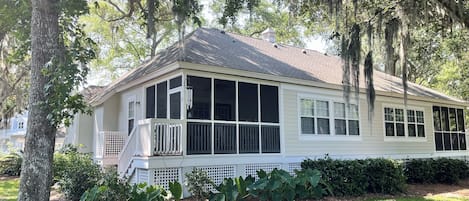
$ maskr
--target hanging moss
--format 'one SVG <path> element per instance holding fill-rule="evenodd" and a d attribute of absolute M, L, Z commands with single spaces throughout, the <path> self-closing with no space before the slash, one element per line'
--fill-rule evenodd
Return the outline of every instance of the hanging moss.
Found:
<path fill-rule="evenodd" d="M 344 36 L 346 35 L 342 35 L 341 40 L 341 57 L 344 63 L 343 66 L 343 79 L 342 77 L 343 92 L 344 98 L 348 106 L 350 99 L 350 93 L 351 89 L 350 84 L 350 67 L 349 58 L 350 54 L 348 52 L 348 46 L 349 40 Z"/>
<path fill-rule="evenodd" d="M 399 28 L 399 20 L 396 18 L 392 19 L 386 23 L 385 28 L 385 56 L 386 54 L 385 69 L 386 73 L 393 75 L 396 75 L 395 56 L 394 40 L 396 39 Z"/>
<path fill-rule="evenodd" d="M 366 89 L 366 94 L 368 106 L 368 117 L 370 121 L 373 117 L 374 107 L 375 97 L 375 93 L 373 81 L 373 66 L 372 51 L 369 51 L 365 58 L 364 66 L 364 70 Z"/>
<path fill-rule="evenodd" d="M 361 43 L 360 30 L 360 26 L 357 24 L 353 24 L 352 27 L 350 35 L 350 42 L 348 48 L 348 52 L 351 65 L 352 81 L 352 85 L 354 88 L 355 92 L 355 96 L 358 101 L 359 89 L 359 66 L 361 51 Z"/>

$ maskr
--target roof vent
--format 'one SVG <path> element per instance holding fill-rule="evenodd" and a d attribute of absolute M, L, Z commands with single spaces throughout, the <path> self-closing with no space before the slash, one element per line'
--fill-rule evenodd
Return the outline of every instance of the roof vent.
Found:
<path fill-rule="evenodd" d="M 307 52 L 304 48 L 302 51 L 303 54 L 307 54 Z"/>
<path fill-rule="evenodd" d="M 268 41 L 272 43 L 275 43 L 276 38 L 275 33 L 275 31 L 271 28 L 269 28 L 267 29 L 261 33 L 262 39 Z"/>
<path fill-rule="evenodd" d="M 278 45 L 275 43 L 273 43 L 273 47 L 276 48 L 278 48 Z"/>
<path fill-rule="evenodd" d="M 220 31 L 221 34 L 225 34 L 225 31 L 223 30 Z"/>

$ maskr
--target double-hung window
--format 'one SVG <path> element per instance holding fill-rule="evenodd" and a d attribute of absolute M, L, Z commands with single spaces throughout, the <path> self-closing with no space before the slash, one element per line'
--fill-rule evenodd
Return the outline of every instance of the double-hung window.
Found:
<path fill-rule="evenodd" d="M 406 110 L 402 108 L 386 107 L 384 109 L 384 120 L 385 136 L 390 137 L 409 137 L 416 138 L 421 137 L 421 138 L 425 137 L 424 114 L 423 110 L 418 110 L 410 109 Z"/>
<path fill-rule="evenodd" d="M 359 136 L 359 116 L 358 105 L 354 104 L 349 104 L 348 106 L 344 103 L 325 100 L 317 100 L 310 98 L 299 98 L 300 130 L 302 135 L 335 135 L 339 136 L 354 135 Z"/>

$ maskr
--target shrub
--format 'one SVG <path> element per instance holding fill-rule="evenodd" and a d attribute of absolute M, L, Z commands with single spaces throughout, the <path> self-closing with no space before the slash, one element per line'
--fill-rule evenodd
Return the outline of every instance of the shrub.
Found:
<path fill-rule="evenodd" d="M 175 201 L 179 201 L 181 199 L 182 195 L 182 186 L 179 182 L 175 181 L 173 182 L 169 182 L 169 189 L 173 198 Z"/>
<path fill-rule="evenodd" d="M 139 184 L 133 185 L 130 192 L 128 201 L 164 201 L 165 196 L 167 196 L 166 192 L 162 187 L 158 186 L 147 185 L 146 183 L 141 183 Z"/>
<path fill-rule="evenodd" d="M 199 200 L 203 200 L 207 198 L 210 192 L 209 193 L 208 187 L 211 186 L 215 186 L 214 182 L 211 180 L 206 172 L 200 169 L 195 168 L 191 171 L 193 172 L 187 173 L 185 174 L 186 180 L 186 184 L 185 184 L 189 191 L 195 199 Z"/>
<path fill-rule="evenodd" d="M 127 201 L 128 197 L 131 187 L 127 182 L 119 178 L 117 172 L 113 169 L 109 169 L 97 183 L 94 187 L 88 190 L 82 195 L 80 200 L 85 201 Z"/>
<path fill-rule="evenodd" d="M 467 178 L 469 171 L 469 167 L 465 161 L 456 159 L 444 158 L 440 158 L 436 159 L 415 159 L 411 160 L 406 163 L 405 173 L 408 178 L 408 182 L 415 183 L 438 183 L 455 184 L 459 182 L 459 180 Z"/>
<path fill-rule="evenodd" d="M 403 170 L 403 166 L 398 162 L 393 160 L 385 159 L 366 159 L 365 162 L 365 175 L 367 176 L 368 188 L 367 186 L 368 192 L 375 193 L 394 194 L 404 192 L 405 188 L 405 183 L 406 179 Z"/>
<path fill-rule="evenodd" d="M 11 153 L 1 156 L 0 157 L 0 175 L 3 174 L 5 174 L 11 176 L 16 176 L 20 175 L 21 171 L 22 157 L 21 153 L 11 152 Z"/>
<path fill-rule="evenodd" d="M 76 149 L 69 149 L 58 152 L 54 156 L 54 178 L 57 182 L 60 190 L 68 200 L 79 200 L 82 195 L 86 190 L 91 188 L 96 185 L 101 176 L 101 171 L 99 165 L 95 164 L 91 158 L 90 155 L 86 154 L 78 153 Z"/>
<path fill-rule="evenodd" d="M 327 157 L 325 159 L 313 160 L 309 159 L 302 162 L 301 167 L 304 169 L 316 169 L 321 171 L 324 183 L 328 186 L 333 194 L 337 196 L 353 196 L 362 195 L 368 192 L 373 193 L 390 193 L 392 194 L 404 191 L 405 185 L 405 179 L 401 165 L 394 161 L 385 159 L 348 160 L 334 160 Z"/>

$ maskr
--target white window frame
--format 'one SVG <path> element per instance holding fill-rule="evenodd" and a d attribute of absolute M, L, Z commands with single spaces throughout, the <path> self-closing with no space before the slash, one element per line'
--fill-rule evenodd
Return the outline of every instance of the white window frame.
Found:
<path fill-rule="evenodd" d="M 360 115 L 360 105 L 354 100 L 350 100 L 349 104 L 353 104 L 357 106 L 358 110 L 358 118 L 350 118 L 349 109 L 343 98 L 335 97 L 329 97 L 323 96 L 316 94 L 298 94 L 297 97 L 298 133 L 300 140 L 308 140 L 341 141 L 361 141 L 362 139 Z M 315 120 L 315 134 L 310 134 L 302 133 L 301 122 L 301 117 L 305 117 L 301 113 L 301 100 L 308 99 L 314 101 L 314 112 L 313 116 Z M 327 101 L 329 110 L 329 126 L 330 134 L 318 134 L 318 126 L 317 117 L 318 119 L 317 110 L 317 101 Z M 341 135 L 336 134 L 335 129 L 335 112 L 334 103 L 340 103 L 345 104 L 345 118 L 337 118 L 346 120 L 346 135 L 340 134 Z M 359 131 L 359 135 L 349 135 L 349 124 L 348 120 L 358 120 Z M 325 116 L 321 118 L 326 118 Z"/>
<path fill-rule="evenodd" d="M 180 115 L 181 119 L 185 119 L 185 112 L 183 112 L 186 108 L 184 107 L 185 103 L 185 90 L 183 90 L 185 85 L 185 76 L 183 72 L 180 72 L 173 75 L 165 77 L 161 79 L 155 80 L 154 81 L 144 85 L 143 88 L 144 100 L 145 102 L 144 107 L 142 111 L 146 112 L 146 96 L 147 98 L 146 90 L 148 87 L 155 86 L 155 108 L 154 112 L 156 117 L 157 115 L 157 85 L 162 83 L 166 81 L 167 83 L 166 89 L 167 89 L 166 97 L 167 101 L 167 105 L 166 109 L 167 114 L 165 119 L 169 119 L 170 117 L 170 108 L 169 110 L 170 104 L 170 94 L 174 93 L 181 92 L 181 103 L 180 105 L 181 109 L 181 113 Z M 177 87 L 173 89 L 170 89 L 170 83 L 169 83 L 171 79 L 178 77 L 179 76 L 181 76 L 181 86 Z M 145 114 L 143 117 L 145 118 Z"/>
<path fill-rule="evenodd" d="M 129 121 L 133 119 L 133 125 L 132 130 L 128 133 L 126 134 L 131 135 L 133 133 L 136 128 L 136 106 L 137 100 L 136 102 L 136 97 L 137 96 L 133 95 L 127 98 L 127 120 L 126 124 L 127 130 L 126 129 L 127 133 L 129 130 Z M 133 116 L 130 115 L 130 105 L 133 101 Z"/>
<path fill-rule="evenodd" d="M 18 129 L 24 129 L 24 122 L 23 121 L 19 121 L 18 124 Z"/>
<path fill-rule="evenodd" d="M 432 129 L 433 141 L 436 145 L 435 137 L 436 132 L 437 133 L 442 133 L 440 134 L 444 135 L 444 133 L 448 133 L 452 134 L 455 133 L 460 134 L 464 134 L 466 139 L 466 150 L 460 150 L 462 149 L 456 150 L 444 150 L 444 141 L 442 142 L 443 144 L 443 150 L 436 150 L 436 146 L 434 148 L 434 153 L 438 155 L 439 156 L 445 157 L 450 156 L 458 156 L 462 153 L 469 152 L 468 141 L 467 142 L 468 136 L 467 132 L 466 134 L 466 128 L 464 132 L 462 132 L 457 129 L 457 131 L 446 131 L 441 130 L 439 131 L 435 130 L 434 126 L 434 122 L 433 107 L 435 106 L 440 108 L 440 116 L 441 114 L 441 107 L 447 107 L 448 109 L 448 119 L 449 117 L 450 119 L 449 109 L 452 108 L 457 109 L 455 110 L 462 109 L 463 111 L 463 116 L 465 116 L 466 110 L 465 108 L 453 105 L 435 104 L 433 104 L 431 109 L 432 113 Z M 456 121 L 458 121 L 458 116 L 456 112 Z M 449 125 L 448 126 L 450 130 L 451 130 L 450 126 L 449 118 L 448 120 Z M 463 122 L 466 123 L 466 121 Z M 459 138 L 458 141 L 459 143 Z"/>
<path fill-rule="evenodd" d="M 425 119 L 425 108 L 408 105 L 405 107 L 404 105 L 390 104 L 383 104 L 382 107 L 382 115 L 383 121 L 382 125 L 383 131 L 384 141 L 388 141 L 411 142 L 427 142 L 427 138 L 428 134 L 425 123 L 429 120 Z M 413 122 L 417 125 L 417 117 L 416 112 L 419 111 L 423 112 L 424 123 L 419 123 L 420 125 L 424 125 L 424 129 L 425 135 L 424 137 L 418 137 L 418 132 L 416 129 L 416 136 L 409 136 L 408 129 L 408 113 L 407 115 L 408 110 L 412 110 L 415 111 L 415 118 L 416 122 Z M 404 121 L 401 123 L 404 123 L 404 136 L 397 136 L 396 121 L 395 110 L 397 109 L 402 109 L 404 113 Z M 386 136 L 386 123 L 394 123 L 394 136 Z M 392 108 L 393 110 L 393 121 L 386 121 L 385 118 L 385 108 Z M 416 127 L 417 130 L 417 126 Z"/>

